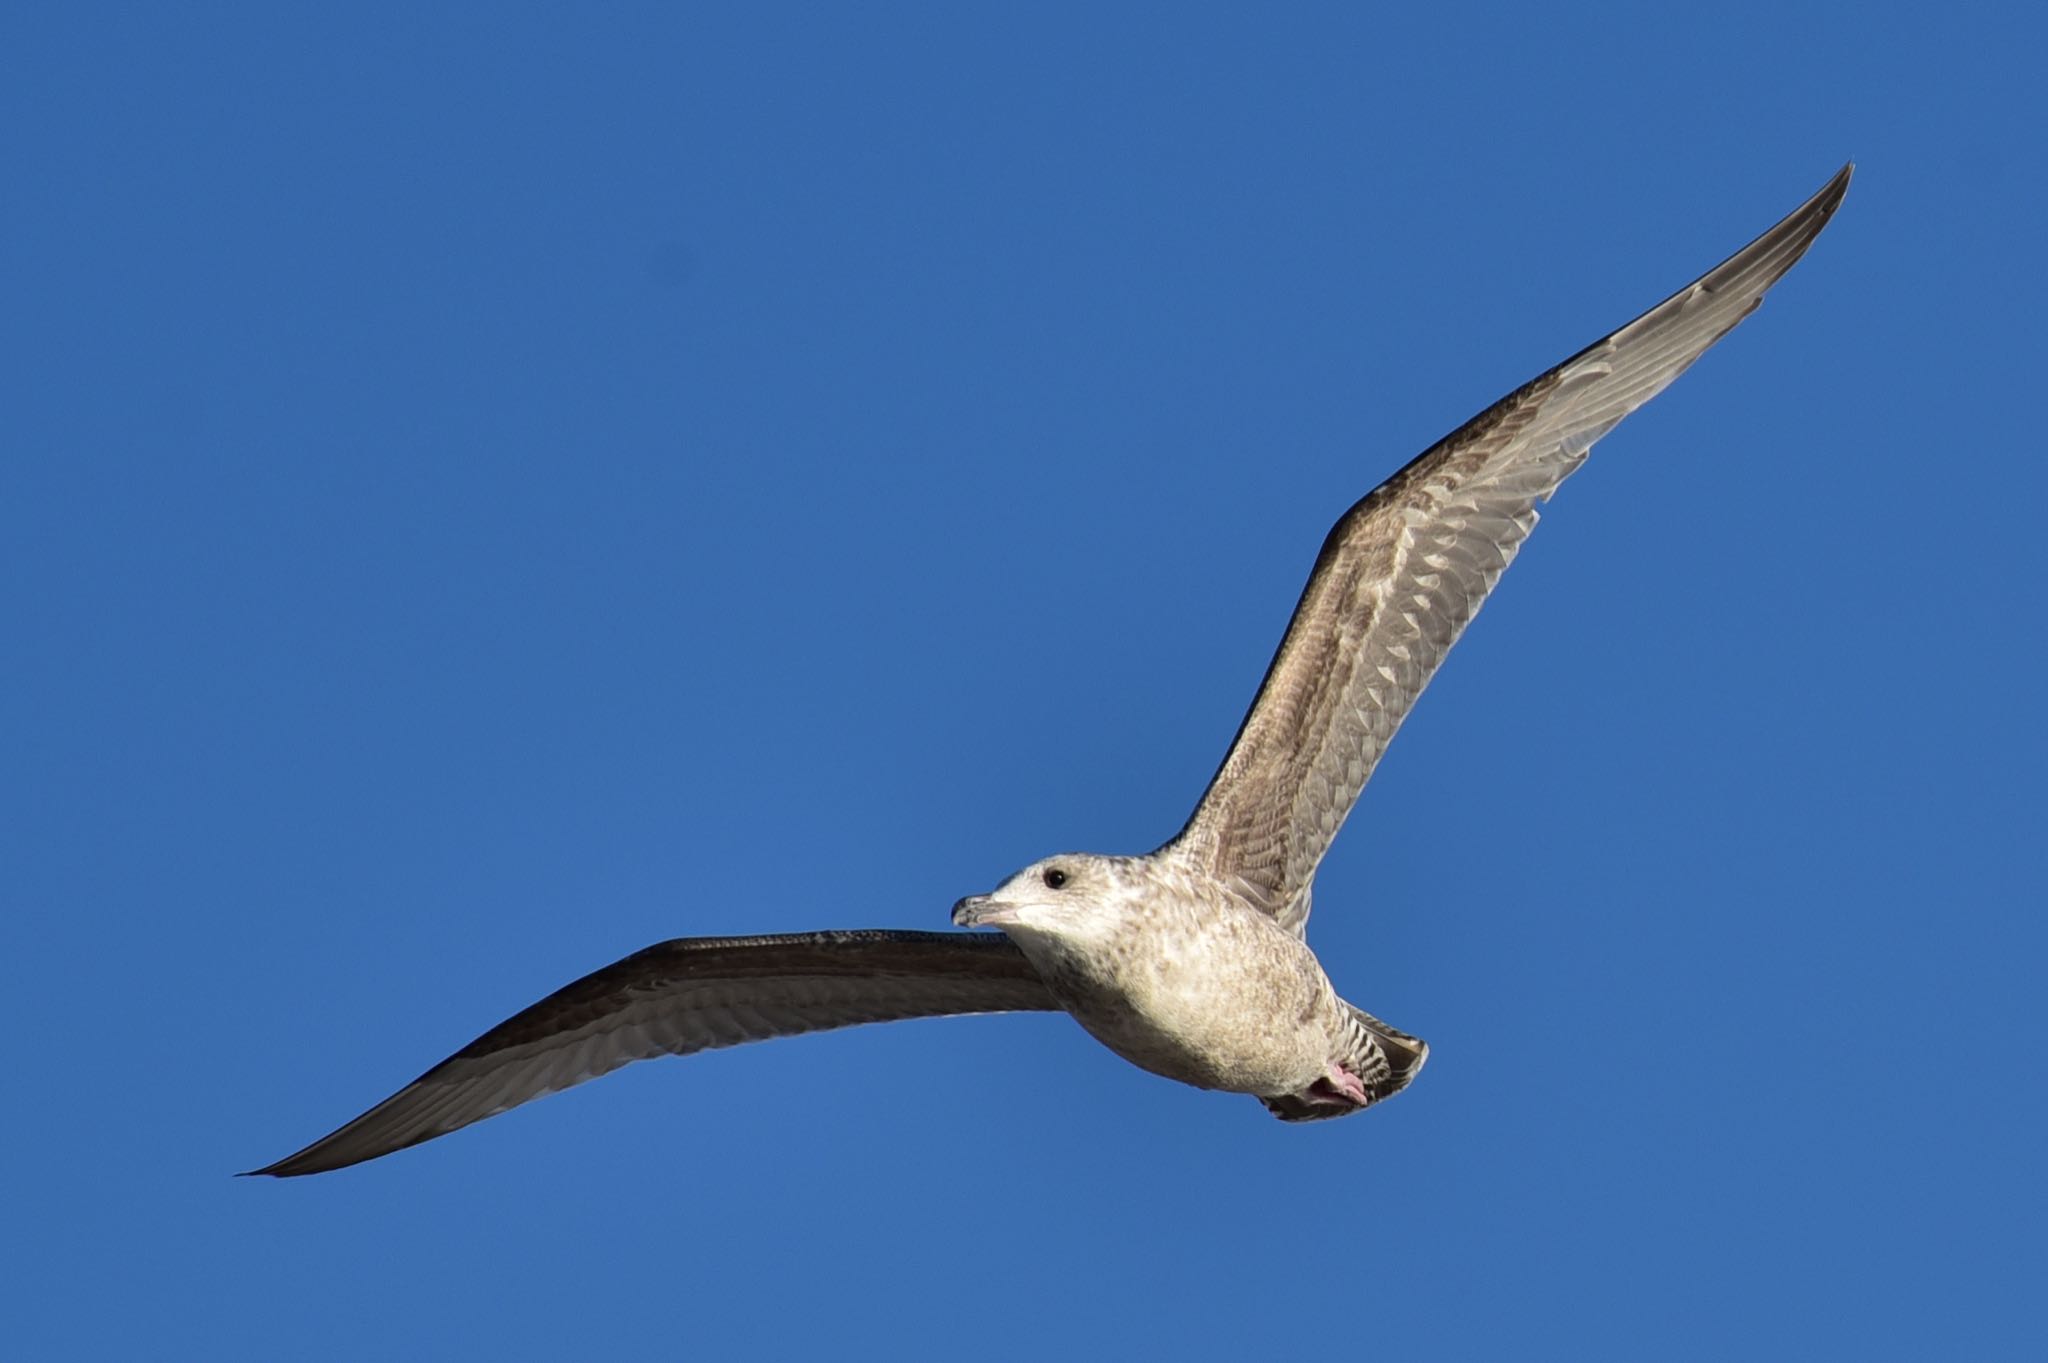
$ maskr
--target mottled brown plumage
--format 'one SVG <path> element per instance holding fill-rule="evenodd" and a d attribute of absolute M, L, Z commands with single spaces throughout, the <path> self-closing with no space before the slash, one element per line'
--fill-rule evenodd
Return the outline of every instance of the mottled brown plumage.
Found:
<path fill-rule="evenodd" d="M 292 1175 L 337 1168 L 414 1144 L 636 1060 L 867 1022 L 977 1012 L 1065 1009 L 1106 1046 L 1143 1068 L 1193 1085 L 1252 1094 L 1287 1121 L 1348 1115 L 1402 1089 L 1421 1068 L 1429 1048 L 1340 999 L 1304 938 L 1315 870 L 1411 706 L 1536 523 L 1537 509 L 1609 429 L 1664 387 L 1748 313 L 1809 246 L 1841 202 L 1851 174 L 1846 166 L 1817 195 L 1753 243 L 1660 306 L 1510 394 L 1418 457 L 1344 514 L 1328 537 L 1268 673 L 1214 781 L 1178 837 L 1147 857 L 1057 856 L 1024 869 L 995 891 L 955 905 L 955 923 L 1009 934 L 860 932 L 681 940 L 645 950 L 576 982 L 500 1025 L 367 1113 L 261 1173 Z"/>
<path fill-rule="evenodd" d="M 1306 922 L 1314 870 L 1412 704 L 1537 522 L 1537 505 L 1583 462 L 1592 444 L 1664 387 L 1759 304 L 1764 292 L 1796 262 L 1839 206 L 1851 172 L 1846 166 L 1820 192 L 1765 234 L 1675 296 L 1497 402 L 1412 461 L 1348 511 L 1330 534 L 1257 698 L 1229 754 L 1177 843 L 1297 931 Z"/>

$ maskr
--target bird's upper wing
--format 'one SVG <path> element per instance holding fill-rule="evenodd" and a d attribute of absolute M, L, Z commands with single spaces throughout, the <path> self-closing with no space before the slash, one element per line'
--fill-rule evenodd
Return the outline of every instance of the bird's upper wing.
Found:
<path fill-rule="evenodd" d="M 1343 515 L 1327 538 L 1273 662 L 1224 762 L 1187 826 L 1166 849 L 1231 882 L 1297 932 L 1305 925 L 1314 870 L 1412 705 L 1537 521 L 1536 506 L 1582 463 L 1591 445 L 1657 393 L 1757 306 L 1766 290 L 1800 258 L 1842 201 L 1853 167 L 1846 167 L 1786 219 L 1681 292 L 1499 401 L 1407 465 Z"/>
<path fill-rule="evenodd" d="M 377 1106 L 301 1151 L 253 1173 L 287 1176 L 327 1171 L 388 1154 L 640 1060 L 859 1024 L 929 1016 L 1059 1009 L 1032 966 L 1005 936 L 978 933 L 844 931 L 773 936 L 680 939 L 650 947 L 578 980 L 503 1022 Z"/>

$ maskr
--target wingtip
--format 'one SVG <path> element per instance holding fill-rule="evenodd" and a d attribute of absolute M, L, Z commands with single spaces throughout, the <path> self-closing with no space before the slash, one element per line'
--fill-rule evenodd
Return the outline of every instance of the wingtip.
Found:
<path fill-rule="evenodd" d="M 1843 200 L 1855 170 L 1855 163 L 1853 159 L 1845 162 L 1841 167 L 1813 197 L 1812 204 L 1830 216 Z"/>
<path fill-rule="evenodd" d="M 379 1150 L 372 1154 L 360 1154 L 345 1158 L 315 1158 L 315 1153 L 327 1142 L 323 1141 L 266 1166 L 236 1174 L 237 1178 L 272 1178 L 281 1180 L 328 1172 L 348 1167 L 419 1142 L 414 1141 L 390 1150 Z"/>
<path fill-rule="evenodd" d="M 309 1158 L 325 1143 L 325 1138 L 320 1142 L 265 1166 L 236 1173 L 235 1178 L 261 1178 L 288 1179 L 343 1167 L 360 1161 L 363 1157 L 351 1160 L 343 1160 L 338 1163 Z"/>
<path fill-rule="evenodd" d="M 1743 252 L 1731 258 L 1731 262 L 1775 239 L 1796 241 L 1796 249 L 1772 277 L 1771 283 L 1801 257 L 1809 246 L 1830 223 L 1844 200 L 1855 169 L 1855 162 L 1846 162 L 1806 201 Z"/>

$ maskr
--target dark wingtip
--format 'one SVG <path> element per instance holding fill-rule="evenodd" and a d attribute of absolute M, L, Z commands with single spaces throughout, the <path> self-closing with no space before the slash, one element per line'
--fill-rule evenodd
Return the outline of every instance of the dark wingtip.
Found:
<path fill-rule="evenodd" d="M 1855 162 L 1851 160 L 1846 162 L 1794 216 L 1799 217 L 1810 213 L 1817 215 L 1823 227 L 1843 201 L 1855 170 Z"/>
<path fill-rule="evenodd" d="M 1828 183 L 1824 191 L 1833 191 L 1830 195 L 1832 201 L 1838 203 L 1845 194 L 1856 168 L 1856 162 L 1852 159 L 1845 162 Z"/>
<path fill-rule="evenodd" d="M 424 1142 L 444 1133 L 429 1133 L 414 1136 L 402 1143 L 337 1157 L 325 1152 L 333 1137 L 325 1137 L 302 1150 L 264 1167 L 239 1173 L 234 1177 L 243 1178 L 267 1177 L 279 1179 L 288 1179 L 329 1172 L 370 1161 Z"/>
<path fill-rule="evenodd" d="M 1847 162 L 1804 204 L 1784 221 L 1780 229 L 1791 228 L 1800 238 L 1796 253 L 1784 268 L 1789 269 L 1829 224 L 1844 200 L 1855 169 L 1854 160 Z"/>

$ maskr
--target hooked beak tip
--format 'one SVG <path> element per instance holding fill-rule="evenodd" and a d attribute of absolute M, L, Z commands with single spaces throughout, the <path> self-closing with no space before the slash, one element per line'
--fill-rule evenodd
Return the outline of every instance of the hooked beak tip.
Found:
<path fill-rule="evenodd" d="M 953 906 L 951 917 L 954 924 L 959 927 L 968 928 L 993 924 L 999 921 L 1000 911 L 991 907 L 989 895 L 976 895 L 962 898 Z"/>

